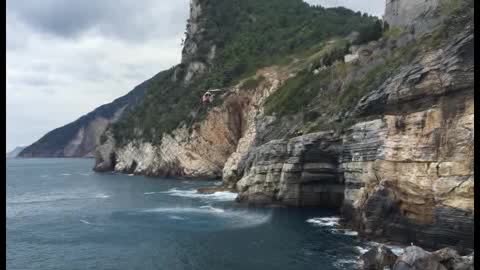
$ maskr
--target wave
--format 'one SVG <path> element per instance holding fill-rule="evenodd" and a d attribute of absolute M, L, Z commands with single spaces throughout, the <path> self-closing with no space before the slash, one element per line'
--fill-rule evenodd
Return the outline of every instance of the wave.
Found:
<path fill-rule="evenodd" d="M 371 247 L 356 246 L 355 248 L 360 255 L 361 253 L 361 255 L 366 253 L 367 252 L 368 252 Z"/>
<path fill-rule="evenodd" d="M 177 220 L 185 220 L 186 218 L 174 215 L 170 215 L 168 216 L 170 219 Z"/>
<path fill-rule="evenodd" d="M 312 224 L 316 226 L 325 227 L 338 227 L 340 218 L 338 217 L 324 217 L 320 218 L 312 218 L 307 220 L 307 222 Z M 358 236 L 358 232 L 349 229 L 331 228 L 328 230 L 333 233 L 338 234 L 349 236 Z"/>
<path fill-rule="evenodd" d="M 313 224 L 317 226 L 326 227 L 334 227 L 339 225 L 339 222 L 340 218 L 338 217 L 325 217 L 321 218 L 312 218 L 307 220 L 307 222 Z"/>
<path fill-rule="evenodd" d="M 202 214 L 223 213 L 222 211 L 216 211 L 212 209 L 208 208 L 204 208 L 200 207 L 201 208 L 185 207 L 166 207 L 164 208 L 156 208 L 152 209 L 142 210 L 142 212 L 151 213 L 198 213 Z"/>
<path fill-rule="evenodd" d="M 163 192 L 145 192 L 144 195 L 151 195 L 161 193 Z"/>
<path fill-rule="evenodd" d="M 197 198 L 210 200 L 221 201 L 234 201 L 237 196 L 237 194 L 232 192 L 222 191 L 217 192 L 210 194 L 202 194 L 197 192 L 199 191 L 195 190 L 179 190 L 175 188 L 170 189 L 170 190 L 163 192 L 172 196 L 184 197 L 191 198 Z"/>
<path fill-rule="evenodd" d="M 221 213 L 225 212 L 225 210 L 218 208 L 213 207 L 209 205 L 205 206 L 201 206 L 200 209 L 207 209 L 211 211 L 218 212 L 216 213 Z"/>
<path fill-rule="evenodd" d="M 170 219 L 184 220 L 185 219 L 189 219 L 177 214 L 187 215 L 194 214 L 204 215 L 210 218 L 215 218 L 220 220 L 225 223 L 226 228 L 245 228 L 257 226 L 267 222 L 271 219 L 271 211 L 262 213 L 245 210 L 236 210 L 216 208 L 210 205 L 206 205 L 197 208 L 191 207 L 166 207 L 142 210 L 143 213 L 163 213 Z"/>
<path fill-rule="evenodd" d="M 365 245 L 367 246 L 357 246 L 355 247 L 357 251 L 361 254 L 363 254 L 367 252 L 372 248 L 377 247 L 380 245 L 383 245 L 391 250 L 395 255 L 400 256 L 404 251 L 404 247 L 398 245 L 382 244 L 384 243 L 374 242 L 370 242 Z"/>
<path fill-rule="evenodd" d="M 343 269 L 345 265 L 359 264 L 359 263 L 358 259 L 339 259 L 333 263 L 333 265 L 342 269 Z"/>
<path fill-rule="evenodd" d="M 337 234 L 340 234 L 348 236 L 358 236 L 358 232 L 356 231 L 351 230 L 347 229 L 331 229 L 330 231 Z"/>
<path fill-rule="evenodd" d="M 89 222 L 85 220 L 81 220 L 79 221 L 85 224 L 91 225 L 92 223 Z"/>
<path fill-rule="evenodd" d="M 395 255 L 399 256 L 399 255 L 403 254 L 404 250 L 404 247 L 397 245 L 386 244 L 377 242 L 371 242 L 369 243 L 371 247 L 376 247 L 380 245 L 383 245 L 391 250 Z"/>
<path fill-rule="evenodd" d="M 9 201 L 7 201 L 7 204 L 26 204 L 45 203 L 61 201 L 75 200 L 94 199 L 103 199 L 110 198 L 110 196 L 106 194 L 101 193 L 93 196 L 85 195 L 86 196 L 78 195 L 59 194 L 39 196 L 38 195 L 32 196 L 20 196 L 20 198 Z"/>

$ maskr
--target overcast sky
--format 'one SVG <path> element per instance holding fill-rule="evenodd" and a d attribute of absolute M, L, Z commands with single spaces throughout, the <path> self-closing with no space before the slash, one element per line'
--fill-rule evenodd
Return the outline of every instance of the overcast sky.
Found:
<path fill-rule="evenodd" d="M 160 71 L 179 63 L 181 56 L 181 42 L 189 10 L 189 0 L 81 0 L 7 0 L 7 151 L 17 146 L 25 146 L 34 142 L 51 130 L 69 123 L 103 104 L 108 103 L 130 91 L 134 87 Z M 328 6 L 342 6 L 379 16 L 383 13 L 384 0 L 309 0 L 310 3 Z"/>

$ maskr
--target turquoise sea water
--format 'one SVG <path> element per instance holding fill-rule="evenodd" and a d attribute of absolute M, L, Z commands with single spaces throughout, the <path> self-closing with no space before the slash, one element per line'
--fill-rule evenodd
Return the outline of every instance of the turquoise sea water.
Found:
<path fill-rule="evenodd" d="M 246 208 L 234 202 L 235 194 L 223 192 L 210 195 L 200 195 L 195 192 L 196 188 L 219 183 L 207 181 L 172 180 L 115 174 L 99 174 L 92 171 L 93 159 L 16 159 L 7 161 L 7 270 L 76 269 L 113 269 L 117 270 L 150 269 L 180 270 L 187 269 L 211 270 L 270 269 L 282 270 L 297 269 L 354 269 L 356 257 L 372 243 L 365 243 L 357 239 L 354 232 L 335 230 L 336 213 L 318 209 Z"/>

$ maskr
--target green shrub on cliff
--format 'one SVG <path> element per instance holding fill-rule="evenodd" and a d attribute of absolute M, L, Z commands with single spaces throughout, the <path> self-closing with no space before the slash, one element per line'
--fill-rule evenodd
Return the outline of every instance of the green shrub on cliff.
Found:
<path fill-rule="evenodd" d="M 374 27 L 377 19 L 359 14 L 344 8 L 325 8 L 317 6 L 311 6 L 301 0 L 201 0 L 202 10 L 202 38 L 199 42 L 195 60 L 205 61 L 212 43 L 216 45 L 216 55 L 213 61 L 209 64 L 207 72 L 187 85 L 182 82 L 187 62 L 177 67 L 177 81 L 172 80 L 176 69 L 171 69 L 152 83 L 142 104 L 112 127 L 114 136 L 121 145 L 135 138 L 156 143 L 160 142 L 163 134 L 171 131 L 183 123 L 188 126 L 204 117 L 207 111 L 200 103 L 201 96 L 207 89 L 227 87 L 253 75 L 259 68 L 275 64 L 284 64 L 292 59 L 288 55 L 300 54 L 317 44 L 335 37 L 346 36 L 352 32 Z M 346 48 L 342 47 L 339 51 L 334 50 L 324 59 L 329 63 L 342 57 Z M 307 100 L 316 95 L 316 89 L 307 85 L 302 94 L 302 99 Z M 301 101 L 294 101 L 284 113 L 293 112 L 296 107 L 301 107 Z M 259 81 L 245 81 L 243 87 L 250 88 L 255 86 Z M 304 80 L 308 81 L 311 75 L 305 74 Z M 287 99 L 292 94 L 287 94 L 282 99 Z M 305 85 L 305 81 L 295 83 Z M 296 88 L 294 82 L 290 89 Z"/>

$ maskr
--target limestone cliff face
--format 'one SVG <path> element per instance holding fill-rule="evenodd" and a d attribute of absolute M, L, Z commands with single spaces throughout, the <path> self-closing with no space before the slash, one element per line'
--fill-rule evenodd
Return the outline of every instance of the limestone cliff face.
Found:
<path fill-rule="evenodd" d="M 473 33 L 466 31 L 442 49 L 425 54 L 415 63 L 407 67 L 375 92 L 366 97 L 357 109 L 357 113 L 367 115 L 372 114 L 375 107 L 382 115 L 378 119 L 354 125 L 343 138 L 344 150 L 341 157 L 341 166 L 344 171 L 346 187 L 344 209 L 347 218 L 353 221 L 357 228 L 368 234 L 393 238 L 425 244 L 443 243 L 473 246 L 474 173 L 473 166 L 474 149 L 473 58 Z"/>
<path fill-rule="evenodd" d="M 430 30 L 438 21 L 438 8 L 441 4 L 441 0 L 387 0 L 385 9 L 384 20 L 392 27 L 413 27 L 412 30 L 421 33 Z"/>
<path fill-rule="evenodd" d="M 275 140 L 258 147 L 251 151 L 247 160 L 243 178 L 235 184 L 239 194 L 238 201 L 259 204 L 277 203 L 292 206 L 317 206 L 339 208 L 343 200 L 344 188 L 343 177 L 338 170 L 338 156 L 341 151 L 341 141 L 332 133 L 326 132 L 322 133 L 314 133 L 288 140 Z"/>
<path fill-rule="evenodd" d="M 131 173 L 151 175 L 196 177 L 221 177 L 225 163 L 236 165 L 235 153 L 248 151 L 251 140 L 251 134 L 255 132 L 256 120 L 259 113 L 258 109 L 270 93 L 277 89 L 282 80 L 282 76 L 286 76 L 282 71 L 271 68 L 258 71 L 257 76 L 264 78 L 255 89 L 240 89 L 241 84 L 225 90 L 222 95 L 215 97 L 223 101 L 221 105 L 209 109 L 205 119 L 194 124 L 191 131 L 184 126 L 179 127 L 170 134 L 164 134 L 160 145 L 156 146 L 148 142 L 134 141 L 125 146 L 117 146 L 112 136 L 109 136 L 109 142 L 97 148 L 97 163 L 95 169 L 99 171 L 112 170 Z"/>
<path fill-rule="evenodd" d="M 186 31 L 186 35 L 182 52 L 182 60 L 180 65 L 176 69 L 173 80 L 183 80 L 184 83 L 188 84 L 196 77 L 206 72 L 215 57 L 216 51 L 216 45 L 205 38 L 206 25 L 208 17 L 204 16 L 204 6 L 207 1 L 205 0 L 191 0 L 190 3 L 190 17 L 189 17 Z M 203 51 L 201 47 L 209 47 L 208 52 Z"/>
<path fill-rule="evenodd" d="M 67 157 L 94 157 L 94 153 L 95 147 L 99 144 L 101 135 L 102 135 L 110 124 L 116 122 L 120 118 L 126 107 L 125 105 L 115 112 L 112 118 L 96 117 L 85 126 L 80 128 L 74 138 L 68 144 L 63 151 L 63 155 Z"/>
<path fill-rule="evenodd" d="M 250 151 L 243 171 L 237 173 L 243 177 L 235 184 L 239 194 L 238 201 L 263 204 L 276 203 L 298 206 L 314 205 L 321 206 L 341 206 L 347 222 L 364 234 L 375 237 L 384 237 L 402 242 L 414 242 L 430 247 L 449 245 L 473 246 L 474 198 L 474 165 L 473 42 L 473 32 L 467 29 L 441 49 L 423 54 L 378 88 L 364 97 L 349 115 L 353 117 L 369 119 L 355 124 L 342 134 L 313 133 L 290 139 L 272 141 Z"/>
<path fill-rule="evenodd" d="M 310 133 L 299 136 L 294 134 L 303 128 L 302 113 L 281 118 L 264 115 L 265 101 L 282 86 L 284 81 L 296 74 L 301 63 L 292 63 L 283 67 L 271 67 L 260 70 L 255 77 L 264 79 L 257 86 L 244 88 L 242 83 L 227 89 L 216 97 L 220 105 L 208 107 L 205 119 L 194 121 L 191 130 L 183 124 L 169 134 L 163 134 L 161 142 L 157 146 L 139 139 L 120 146 L 107 131 L 106 142 L 99 146 L 96 152 L 96 171 L 114 171 L 157 176 L 222 178 L 224 187 L 237 190 L 239 202 L 258 205 L 279 204 L 290 206 L 315 206 L 340 208 L 344 217 L 344 222 L 366 236 L 419 244 L 426 247 L 442 247 L 448 245 L 473 246 L 474 128 L 473 28 L 468 25 L 453 37 L 437 46 L 414 43 L 423 40 L 408 32 L 396 40 L 380 40 L 358 48 L 360 52 L 368 51 L 348 67 L 347 79 L 354 82 L 368 75 L 372 67 L 388 68 L 397 59 L 391 56 L 412 45 L 422 48 L 390 73 L 371 89 L 361 92 L 363 96 L 346 108 L 339 108 L 330 117 L 330 122 L 341 122 L 342 117 L 354 121 L 341 130 Z M 196 63 L 197 48 L 202 38 L 202 5 L 200 1 L 192 1 L 192 13 L 181 67 L 175 70 L 174 80 L 182 78 L 187 82 L 208 66 L 207 62 Z M 341 92 L 345 84 L 337 78 L 330 78 L 331 86 Z M 326 104 L 317 101 L 324 93 L 308 103 Z M 209 55 L 213 58 L 216 52 L 214 45 Z M 329 121 L 322 114 L 318 119 Z"/>

